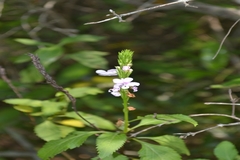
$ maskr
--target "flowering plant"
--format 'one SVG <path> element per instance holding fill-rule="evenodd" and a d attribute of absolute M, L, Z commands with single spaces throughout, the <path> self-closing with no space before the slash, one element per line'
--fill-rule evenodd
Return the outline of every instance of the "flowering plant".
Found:
<path fill-rule="evenodd" d="M 113 87 L 108 90 L 113 96 L 122 98 L 123 104 L 123 120 L 119 119 L 115 124 L 115 129 L 103 127 L 98 121 L 110 124 L 112 123 L 108 121 L 99 119 L 93 122 L 89 116 L 80 115 L 81 112 L 75 112 L 80 116 L 91 126 L 96 130 L 92 131 L 75 131 L 69 134 L 65 137 L 61 139 L 53 140 L 48 141 L 38 153 L 42 160 L 47 160 L 55 155 L 68 149 L 72 149 L 81 146 L 86 141 L 88 137 L 95 135 L 96 137 L 96 146 L 98 154 L 93 160 L 101 159 L 105 160 L 116 160 L 114 159 L 126 160 L 130 158 L 137 157 L 144 160 L 154 159 L 161 160 L 181 160 L 181 154 L 189 155 L 190 154 L 182 139 L 178 137 L 169 135 L 162 135 L 155 137 L 141 137 L 140 135 L 145 132 L 164 125 L 177 124 L 175 123 L 185 122 L 190 123 L 196 126 L 197 122 L 188 116 L 180 114 L 176 114 L 170 115 L 153 113 L 153 114 L 142 116 L 138 116 L 137 118 L 129 120 L 129 111 L 135 110 L 138 107 L 129 106 L 131 98 L 134 98 L 140 84 L 139 82 L 134 82 L 132 77 L 129 77 L 133 71 L 132 66 L 132 62 L 133 52 L 129 50 L 123 50 L 118 55 L 118 65 L 114 69 L 106 70 L 98 70 L 95 72 L 101 76 L 118 76 L 118 78 L 113 78 Z M 133 155 L 128 155 L 125 151 L 125 147 L 130 143 L 134 143 L 136 142 L 141 145 L 141 150 L 132 150 L 136 153 Z"/>

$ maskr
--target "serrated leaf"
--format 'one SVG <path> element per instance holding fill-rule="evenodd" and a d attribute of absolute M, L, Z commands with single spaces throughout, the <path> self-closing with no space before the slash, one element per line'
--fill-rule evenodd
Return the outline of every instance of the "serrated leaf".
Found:
<path fill-rule="evenodd" d="M 238 79 L 234 79 L 232 80 L 221 84 L 213 85 L 209 86 L 212 88 L 229 88 L 236 87 L 240 86 L 240 78 L 236 78 Z"/>
<path fill-rule="evenodd" d="M 151 125 L 166 124 L 173 124 L 182 122 L 182 121 L 190 123 L 194 125 L 195 127 L 197 124 L 197 122 L 195 120 L 188 116 L 180 114 L 174 114 L 170 115 L 164 114 L 160 114 L 156 115 L 147 115 L 143 117 L 139 116 L 137 119 L 141 120 L 139 124 L 131 128 L 132 129 L 138 128 L 138 127 L 147 125 Z"/>
<path fill-rule="evenodd" d="M 108 121 L 108 120 L 98 116 L 82 112 L 79 112 L 79 114 L 83 116 L 86 119 L 97 127 L 101 129 L 114 130 L 116 129 L 115 125 L 110 121 Z M 66 117 L 73 118 L 77 119 L 82 120 L 75 112 L 67 112 L 64 116 Z M 84 121 L 82 122 L 89 126 L 89 124 Z"/>
<path fill-rule="evenodd" d="M 58 154 L 69 149 L 72 149 L 80 146 L 85 142 L 88 137 L 94 134 L 100 133 L 98 132 L 89 132 L 77 131 L 70 134 L 64 138 L 63 139 L 53 140 L 46 143 L 38 152 L 38 156 L 43 160 L 48 160 Z"/>
<path fill-rule="evenodd" d="M 69 92 L 73 97 L 78 98 L 88 95 L 94 95 L 104 92 L 100 90 L 100 89 L 92 87 L 79 87 L 81 88 L 77 88 L 69 89 Z"/>
<path fill-rule="evenodd" d="M 38 100 L 28 99 L 24 99 L 14 98 L 12 99 L 8 99 L 4 100 L 4 102 L 9 104 L 16 105 L 33 106 L 31 107 L 41 107 L 42 105 L 42 101 Z"/>
<path fill-rule="evenodd" d="M 231 142 L 227 141 L 224 141 L 222 142 L 216 146 L 216 148 L 214 150 L 214 155 L 220 160 L 236 160 L 234 159 L 238 156 L 238 152 L 236 148 Z"/>
<path fill-rule="evenodd" d="M 59 139 L 66 136 L 68 134 L 74 131 L 75 131 L 75 129 L 71 127 L 64 126 L 58 125 L 55 124 L 50 121 L 44 121 L 44 122 L 37 125 L 34 129 L 34 130 L 37 135 L 37 136 L 46 141 L 55 140 Z"/>
<path fill-rule="evenodd" d="M 122 147 L 125 142 L 126 142 L 127 138 L 128 137 L 124 134 L 114 133 L 108 132 L 110 133 L 104 133 L 100 135 L 97 139 L 97 148 L 99 155 L 99 156 L 101 159 L 106 158 L 106 157 L 111 155 L 121 147 Z"/>
<path fill-rule="evenodd" d="M 60 58 L 63 53 L 63 51 L 62 47 L 55 45 L 54 46 L 42 48 L 38 49 L 35 53 L 37 54 L 41 61 L 41 63 L 45 66 L 46 66 L 54 62 Z"/>
<path fill-rule="evenodd" d="M 184 142 L 181 138 L 175 136 L 167 135 L 163 135 L 165 136 L 151 137 L 142 137 L 144 138 L 153 140 L 157 142 L 163 146 L 166 146 L 173 149 L 179 153 L 179 154 L 183 154 L 190 155 L 190 153 L 186 146 Z"/>
<path fill-rule="evenodd" d="M 16 38 L 15 41 L 16 41 L 23 44 L 28 45 L 48 45 L 48 46 L 53 44 L 42 42 L 40 42 L 32 39 L 20 38 Z"/>
<path fill-rule="evenodd" d="M 181 157 L 177 152 L 170 148 L 165 146 L 156 145 L 141 141 L 137 140 L 142 146 L 141 150 L 138 152 L 141 159 L 142 160 L 181 160 Z"/>
<path fill-rule="evenodd" d="M 109 54 L 105 52 L 95 51 L 80 51 L 75 53 L 74 53 L 68 56 L 66 56 L 80 63 L 85 66 L 92 68 L 106 68 L 107 62 L 105 58 L 103 58 L 103 56 Z"/>
<path fill-rule="evenodd" d="M 92 35 L 84 34 L 81 35 L 73 36 L 72 37 L 68 37 L 61 39 L 60 43 L 57 45 L 65 45 L 70 43 L 79 42 L 96 42 L 101 40 L 105 38 L 104 37 Z"/>

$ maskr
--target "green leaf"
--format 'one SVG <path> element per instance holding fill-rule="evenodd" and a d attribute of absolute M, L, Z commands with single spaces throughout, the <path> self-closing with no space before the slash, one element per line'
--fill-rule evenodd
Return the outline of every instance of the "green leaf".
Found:
<path fill-rule="evenodd" d="M 234 79 L 230 81 L 226 82 L 222 84 L 212 85 L 209 87 L 214 88 L 229 88 L 236 87 L 240 86 L 240 78 L 236 78 L 238 79 Z"/>
<path fill-rule="evenodd" d="M 21 38 L 16 38 L 15 41 L 16 41 L 23 44 L 28 45 L 48 45 L 48 46 L 53 44 L 49 43 L 41 42 L 31 39 Z"/>
<path fill-rule="evenodd" d="M 180 114 L 174 114 L 170 115 L 164 114 L 157 114 L 159 115 L 154 116 L 156 115 L 147 115 L 143 117 L 139 116 L 137 119 L 141 120 L 139 124 L 131 128 L 132 129 L 138 128 L 138 127 L 147 125 L 151 125 L 166 124 L 173 124 L 178 123 L 183 121 L 193 124 L 195 127 L 197 124 L 197 122 L 188 116 Z"/>
<path fill-rule="evenodd" d="M 55 140 L 59 139 L 66 136 L 68 134 L 74 131 L 75 131 L 75 129 L 71 127 L 64 126 L 58 125 L 55 124 L 50 121 L 45 121 L 42 123 L 37 125 L 34 129 L 35 133 L 37 134 L 37 136 L 46 141 Z"/>
<path fill-rule="evenodd" d="M 97 139 L 97 148 L 99 155 L 99 156 L 101 159 L 105 158 L 110 155 L 111 155 L 121 147 L 122 147 L 125 142 L 126 142 L 127 138 L 125 134 L 114 133 L 108 132 L 110 133 L 104 133 L 100 135 Z"/>
<path fill-rule="evenodd" d="M 68 104 L 67 102 L 61 102 L 47 101 L 43 101 L 42 105 L 42 109 L 43 115 L 51 115 L 61 112 L 63 108 L 66 108 Z"/>
<path fill-rule="evenodd" d="M 85 34 L 81 34 L 83 35 L 79 35 L 70 37 L 63 38 L 58 45 L 61 45 L 59 46 L 65 45 L 70 43 L 79 42 L 96 42 L 101 40 L 105 38 L 104 37 L 92 35 Z"/>
<path fill-rule="evenodd" d="M 18 105 L 13 107 L 13 108 L 17 110 L 22 112 L 29 113 L 33 112 L 33 108 L 29 106 Z"/>
<path fill-rule="evenodd" d="M 238 156 L 238 152 L 236 148 L 231 142 L 227 141 L 224 141 L 222 142 L 216 146 L 216 148 L 214 150 L 214 155 L 220 160 L 236 160 L 234 159 Z"/>
<path fill-rule="evenodd" d="M 75 53 L 74 53 L 68 56 L 67 57 L 72 59 L 82 64 L 83 65 L 84 65 L 91 68 L 106 68 L 107 64 L 107 62 L 105 58 L 102 57 L 106 55 L 109 53 L 97 51 L 80 51 Z"/>
<path fill-rule="evenodd" d="M 109 121 L 106 119 L 95 115 L 89 114 L 82 112 L 77 112 L 81 115 L 86 119 L 97 127 L 103 129 L 111 130 L 115 130 L 116 128 L 114 124 L 110 121 Z M 78 119 L 82 121 L 82 119 L 74 112 L 67 112 L 64 116 L 72 118 Z M 84 124 L 89 126 L 89 124 L 84 121 L 82 122 L 86 123 Z"/>
<path fill-rule="evenodd" d="M 167 135 L 163 135 L 165 136 L 151 137 L 142 137 L 144 138 L 153 140 L 164 146 L 166 146 L 173 149 L 179 153 L 179 154 L 183 154 L 190 155 L 190 153 L 186 146 L 184 142 L 181 138 L 175 136 Z"/>
<path fill-rule="evenodd" d="M 100 160 L 129 160 L 129 158 L 123 155 L 121 155 L 117 153 L 113 153 L 113 155 L 108 156 Z M 92 158 L 91 160 L 99 160 L 99 157 L 94 157 L 96 158 Z"/>
<path fill-rule="evenodd" d="M 14 99 L 8 99 L 4 100 L 4 102 L 9 104 L 16 105 L 30 106 L 33 107 L 41 107 L 42 105 L 42 101 L 38 100 L 26 99 L 12 98 Z"/>
<path fill-rule="evenodd" d="M 54 45 L 54 46 L 42 48 L 38 49 L 35 53 L 37 54 L 40 59 L 42 64 L 45 66 L 46 66 L 54 62 L 59 59 L 64 52 L 63 51 L 62 47 L 60 46 Z"/>
<path fill-rule="evenodd" d="M 63 138 L 64 139 L 53 140 L 46 143 L 38 152 L 38 156 L 43 160 L 48 160 L 58 154 L 69 149 L 72 149 L 80 146 L 85 142 L 88 137 L 94 134 L 100 133 L 98 132 L 90 132 L 76 131 Z"/>
<path fill-rule="evenodd" d="M 20 74 L 20 82 L 23 83 L 29 83 L 38 82 L 42 82 L 44 78 L 38 70 L 32 65 L 28 67 L 23 70 L 21 70 L 19 74 Z"/>
<path fill-rule="evenodd" d="M 103 91 L 100 90 L 100 89 L 92 87 L 79 87 L 81 88 L 77 88 L 69 89 L 69 92 L 73 97 L 78 98 L 88 95 L 96 95 L 103 92 Z"/>
<path fill-rule="evenodd" d="M 141 150 L 138 152 L 141 159 L 142 160 L 181 160 L 181 157 L 177 152 L 170 148 L 165 146 L 156 145 L 141 141 L 137 140 L 142 146 Z"/>

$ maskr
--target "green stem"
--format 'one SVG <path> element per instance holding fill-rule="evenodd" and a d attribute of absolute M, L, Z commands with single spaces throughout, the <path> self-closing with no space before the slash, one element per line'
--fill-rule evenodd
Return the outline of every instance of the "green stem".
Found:
<path fill-rule="evenodd" d="M 123 105 L 124 109 L 123 107 L 124 117 L 124 133 L 127 133 L 128 131 L 129 121 L 128 117 L 129 119 L 128 114 L 128 103 L 129 97 L 127 96 L 127 92 L 125 91 L 122 92 Z"/>

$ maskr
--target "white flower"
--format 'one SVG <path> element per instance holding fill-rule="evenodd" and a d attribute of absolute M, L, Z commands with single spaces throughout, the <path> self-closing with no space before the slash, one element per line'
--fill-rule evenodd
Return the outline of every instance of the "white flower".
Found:
<path fill-rule="evenodd" d="M 117 73 L 116 69 L 110 69 L 106 71 L 104 70 L 96 70 L 96 73 L 101 76 L 116 76 L 117 74 Z"/>

